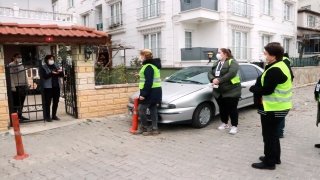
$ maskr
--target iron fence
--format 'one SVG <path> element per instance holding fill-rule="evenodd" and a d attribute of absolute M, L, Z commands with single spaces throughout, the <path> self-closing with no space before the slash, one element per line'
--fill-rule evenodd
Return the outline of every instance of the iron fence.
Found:
<path fill-rule="evenodd" d="M 318 56 L 311 56 L 313 57 L 301 58 L 290 58 L 291 60 L 291 66 L 293 67 L 297 67 L 312 66 L 318 66 L 320 59 Z"/>

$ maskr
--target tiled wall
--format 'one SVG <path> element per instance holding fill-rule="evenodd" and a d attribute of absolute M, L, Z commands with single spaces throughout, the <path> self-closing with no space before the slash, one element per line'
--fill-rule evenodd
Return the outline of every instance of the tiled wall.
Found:
<path fill-rule="evenodd" d="M 6 82 L 5 73 L 4 62 L 3 47 L 4 46 L 0 45 L 0 131 L 6 130 L 8 129 L 9 117 L 8 105 L 7 96 Z"/>

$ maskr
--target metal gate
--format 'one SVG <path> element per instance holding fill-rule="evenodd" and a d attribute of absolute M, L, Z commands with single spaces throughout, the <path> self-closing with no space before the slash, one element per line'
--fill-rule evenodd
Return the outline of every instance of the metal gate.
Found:
<path fill-rule="evenodd" d="M 41 74 L 42 66 L 42 62 L 39 60 L 34 60 L 24 63 L 14 64 L 12 63 L 5 66 L 6 78 L 7 90 L 9 111 L 10 115 L 14 113 L 18 113 L 19 118 L 20 122 L 28 122 L 35 121 L 44 120 L 45 114 L 45 108 L 43 108 L 45 103 L 44 98 L 44 94 L 42 86 L 42 78 Z M 10 116 L 10 126 L 12 126 L 12 120 Z"/>
<path fill-rule="evenodd" d="M 77 103 L 76 89 L 75 76 L 75 71 L 74 62 L 72 61 L 63 61 L 62 63 L 62 67 L 65 74 L 63 81 L 63 95 L 65 103 L 65 107 L 66 113 L 74 117 L 74 118 L 78 118 Z"/>

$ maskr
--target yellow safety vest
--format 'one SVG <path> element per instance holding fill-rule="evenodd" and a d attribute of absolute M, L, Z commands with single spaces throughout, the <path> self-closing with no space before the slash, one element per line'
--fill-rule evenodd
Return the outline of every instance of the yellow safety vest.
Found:
<path fill-rule="evenodd" d="M 233 78 L 231 80 L 232 84 L 240 83 L 240 78 L 238 74 Z M 229 59 L 229 67 L 231 64 L 232 60 L 235 60 L 233 59 Z"/>
<path fill-rule="evenodd" d="M 284 58 L 281 60 L 285 61 L 286 60 L 290 62 L 290 66 L 291 66 L 291 62 L 292 63 L 290 58 L 286 57 L 282 57 Z"/>
<path fill-rule="evenodd" d="M 269 69 L 276 67 L 280 68 L 287 78 L 286 82 L 282 84 L 278 84 L 275 89 L 273 93 L 269 95 L 263 95 L 262 97 L 262 101 L 264 109 L 264 111 L 278 111 L 287 110 L 292 108 L 292 84 L 290 72 L 286 64 L 282 61 L 279 62 L 273 65 L 262 74 L 261 81 L 262 86 L 264 86 L 264 79 L 266 74 Z"/>
<path fill-rule="evenodd" d="M 155 65 L 151 64 L 147 64 L 143 65 L 139 73 L 140 78 L 139 85 L 139 89 L 143 89 L 144 87 L 145 81 L 145 77 L 144 72 L 147 66 L 151 66 L 153 68 L 154 72 L 153 82 L 152 87 L 153 88 L 161 87 L 160 71 Z"/>

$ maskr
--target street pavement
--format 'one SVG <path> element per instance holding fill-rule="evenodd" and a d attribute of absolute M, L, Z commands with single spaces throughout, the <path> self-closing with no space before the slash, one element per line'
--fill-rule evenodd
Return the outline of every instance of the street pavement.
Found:
<path fill-rule="evenodd" d="M 187 125 L 160 125 L 161 135 L 152 137 L 145 137 L 141 135 L 131 135 L 128 131 L 131 127 L 131 117 L 125 115 L 115 116 L 99 119 L 90 119 L 54 129 L 23 135 L 24 150 L 31 156 L 23 160 L 14 160 L 13 157 L 16 153 L 14 137 L 9 133 L 0 135 L 0 180 L 12 179 L 16 180 L 33 179 L 77 179 L 134 180 L 152 179 L 159 180 L 184 180 L 239 179 L 244 180 L 255 179 L 320 179 L 320 149 L 313 148 L 315 143 L 320 143 L 320 128 L 316 128 L 316 103 L 313 96 L 314 85 L 294 89 L 293 100 L 293 107 L 286 119 L 285 138 L 281 139 L 282 153 L 282 164 L 277 166 L 276 170 L 259 170 L 251 168 L 252 163 L 259 162 L 258 158 L 263 155 L 263 145 L 261 131 L 260 118 L 253 106 L 239 110 L 239 132 L 235 135 L 230 135 L 228 130 L 222 131 L 217 129 L 220 123 L 218 115 L 205 129 L 195 129 Z"/>

